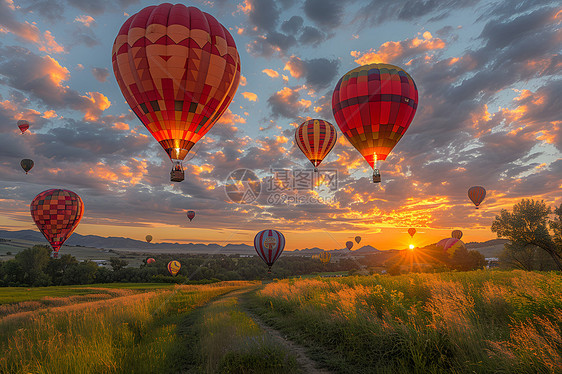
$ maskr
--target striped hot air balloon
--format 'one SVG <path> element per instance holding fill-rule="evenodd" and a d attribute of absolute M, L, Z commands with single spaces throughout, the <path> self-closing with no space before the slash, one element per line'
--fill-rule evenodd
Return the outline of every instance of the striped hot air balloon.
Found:
<path fill-rule="evenodd" d="M 257 253 L 266 264 L 268 267 L 268 271 L 270 274 L 272 266 L 282 253 L 285 245 L 285 239 L 282 233 L 275 230 L 269 229 L 258 232 L 254 239 L 254 246 Z"/>
<path fill-rule="evenodd" d="M 26 173 L 26 174 L 33 168 L 34 164 L 33 160 L 29 159 L 23 159 L 20 161 L 20 165 L 22 168 Z"/>
<path fill-rule="evenodd" d="M 331 253 L 329 252 L 321 252 L 319 256 L 321 262 L 325 264 L 330 262 L 331 257 Z"/>
<path fill-rule="evenodd" d="M 295 131 L 295 142 L 299 148 L 314 166 L 314 170 L 317 171 L 317 168 L 334 146 L 337 139 L 337 133 L 335 127 L 329 122 L 319 119 L 311 119 L 302 123 Z"/>
<path fill-rule="evenodd" d="M 350 250 L 353 248 L 353 242 L 351 241 L 347 241 L 346 244 L 346 248 Z"/>
<path fill-rule="evenodd" d="M 176 260 L 173 260 L 168 263 L 167 268 L 170 274 L 173 276 L 177 275 L 181 268 L 181 264 L 180 262 Z"/>
<path fill-rule="evenodd" d="M 53 257 L 57 257 L 60 248 L 72 233 L 79 223 L 83 215 L 84 209 L 84 205 L 82 199 L 75 193 L 69 190 L 57 189 L 51 189 L 42 192 L 35 197 L 30 205 L 31 215 L 34 221 L 41 232 L 49 242 L 54 250 Z"/>
<path fill-rule="evenodd" d="M 486 191 L 484 187 L 478 186 L 474 186 L 469 188 L 468 192 L 468 196 L 471 201 L 475 204 L 476 209 L 478 209 L 480 204 L 484 199 L 486 195 Z"/>
<path fill-rule="evenodd" d="M 407 72 L 396 66 L 388 64 L 370 64 L 353 69 L 345 74 L 338 82 L 333 92 L 332 99 L 332 109 L 336 122 L 343 133 L 350 142 L 361 154 L 374 170 L 373 181 L 380 182 L 380 174 L 377 168 L 377 161 L 385 159 L 405 133 L 413 119 L 418 105 L 418 90 L 413 80 Z"/>
<path fill-rule="evenodd" d="M 461 230 L 453 230 L 450 237 L 455 238 L 460 240 L 462 238 L 463 234 Z"/>
<path fill-rule="evenodd" d="M 122 26 L 114 42 L 112 53 L 113 70 L 122 93 L 133 111 L 167 153 L 173 164 L 171 181 L 183 181 L 182 162 L 195 144 L 205 135 L 226 110 L 235 95 L 240 80 L 240 59 L 234 40 L 228 30 L 212 16 L 196 8 L 178 4 L 163 3 L 157 6 L 148 6 L 129 18 Z"/>

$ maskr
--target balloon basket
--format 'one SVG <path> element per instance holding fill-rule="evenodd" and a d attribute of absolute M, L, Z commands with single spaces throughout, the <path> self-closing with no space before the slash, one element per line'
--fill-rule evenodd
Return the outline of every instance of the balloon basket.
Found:
<path fill-rule="evenodd" d="M 170 180 L 173 182 L 182 182 L 184 179 L 184 171 L 182 170 L 172 170 L 170 174 L 171 176 Z"/>
<path fill-rule="evenodd" d="M 373 183 L 380 183 L 381 181 L 381 177 L 380 173 L 378 169 L 374 169 L 373 178 Z"/>

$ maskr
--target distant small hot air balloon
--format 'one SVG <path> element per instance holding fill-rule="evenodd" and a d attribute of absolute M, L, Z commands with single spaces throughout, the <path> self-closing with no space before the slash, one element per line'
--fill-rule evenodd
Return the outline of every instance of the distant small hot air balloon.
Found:
<path fill-rule="evenodd" d="M 347 249 L 351 250 L 353 246 L 353 242 L 349 241 L 347 241 L 346 244 Z"/>
<path fill-rule="evenodd" d="M 331 253 L 329 252 L 321 252 L 319 256 L 320 261 L 325 264 L 330 262 L 331 257 Z"/>
<path fill-rule="evenodd" d="M 337 134 L 335 127 L 330 123 L 326 121 L 318 119 L 311 119 L 302 123 L 295 131 L 295 141 L 298 147 L 314 166 L 314 170 L 317 171 L 317 168 L 323 160 L 332 149 L 336 142 Z"/>
<path fill-rule="evenodd" d="M 54 250 L 53 257 L 57 258 L 59 249 L 72 233 L 79 223 L 83 215 L 84 209 L 84 205 L 81 198 L 75 193 L 69 190 L 57 189 L 51 189 L 42 192 L 35 197 L 30 205 L 31 215 L 38 228 L 49 242 Z"/>
<path fill-rule="evenodd" d="M 195 216 L 195 211 L 191 210 L 190 209 L 187 213 L 187 217 L 188 217 L 191 223 L 192 220 Z"/>
<path fill-rule="evenodd" d="M 350 142 L 361 154 L 374 170 L 373 177 L 373 182 L 377 183 L 381 181 L 380 173 L 377 167 L 377 160 L 386 160 L 387 156 L 402 137 L 410 125 L 416 112 L 418 104 L 418 91 L 413 80 L 407 72 L 396 66 L 388 64 L 376 63 L 355 68 L 346 73 L 338 82 L 333 92 L 332 99 L 332 109 L 336 122 L 343 133 Z"/>
<path fill-rule="evenodd" d="M 25 120 L 19 120 L 17 123 L 17 125 L 20 130 L 23 135 L 25 132 L 30 126 L 29 122 Z"/>
<path fill-rule="evenodd" d="M 463 234 L 461 230 L 453 230 L 450 237 L 455 238 L 460 240 L 462 238 Z"/>
<path fill-rule="evenodd" d="M 151 134 L 165 150 L 172 162 L 171 181 L 180 182 L 184 179 L 182 162 L 198 141 L 207 133 L 226 111 L 234 96 L 240 81 L 240 58 L 233 38 L 229 31 L 212 16 L 194 7 L 166 3 L 147 7 L 125 20 L 113 44 L 112 57 L 113 70 L 121 91 L 130 107 Z"/>
<path fill-rule="evenodd" d="M 167 268 L 169 272 L 172 276 L 174 276 L 180 271 L 181 267 L 181 265 L 179 261 L 173 260 L 168 263 Z"/>
<path fill-rule="evenodd" d="M 416 233 L 416 229 L 414 228 L 409 228 L 408 231 L 409 235 L 413 238 L 414 234 Z"/>
<path fill-rule="evenodd" d="M 360 236 L 356 236 L 355 239 L 356 243 L 359 244 L 360 243 L 362 238 Z"/>
<path fill-rule="evenodd" d="M 285 245 L 285 238 L 281 232 L 269 229 L 268 230 L 264 230 L 257 233 L 254 239 L 254 246 L 257 253 L 261 259 L 265 262 L 268 267 L 268 271 L 270 274 L 272 266 L 282 253 Z"/>
<path fill-rule="evenodd" d="M 155 263 L 157 261 L 153 258 L 148 258 L 146 261 L 147 264 Z"/>
<path fill-rule="evenodd" d="M 150 235 L 146 235 L 146 236 L 145 238 L 148 243 L 150 243 L 152 241 L 153 237 Z"/>
<path fill-rule="evenodd" d="M 469 188 L 468 192 L 468 196 L 473 203 L 475 204 L 477 210 L 482 201 L 483 201 L 486 195 L 486 191 L 484 187 L 478 186 L 474 186 Z"/>
<path fill-rule="evenodd" d="M 33 168 L 34 164 L 33 160 L 29 159 L 22 159 L 20 163 L 20 164 L 22 168 L 26 173 L 26 174 Z"/>
<path fill-rule="evenodd" d="M 319 256 L 321 255 L 317 254 L 313 254 L 315 255 L 312 255 L 312 259 L 319 259 L 320 257 Z"/>

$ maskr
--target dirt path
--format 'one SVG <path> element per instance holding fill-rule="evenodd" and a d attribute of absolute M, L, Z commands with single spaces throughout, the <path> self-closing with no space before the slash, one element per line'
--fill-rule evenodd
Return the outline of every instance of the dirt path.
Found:
<path fill-rule="evenodd" d="M 245 307 L 241 301 L 239 304 L 247 315 L 263 330 L 267 332 L 273 339 L 285 347 L 289 351 L 295 355 L 297 361 L 305 374 L 331 374 L 331 372 L 325 369 L 317 368 L 317 363 L 306 355 L 306 348 L 293 342 L 293 341 L 286 339 L 281 332 L 267 325 L 256 315 Z"/>

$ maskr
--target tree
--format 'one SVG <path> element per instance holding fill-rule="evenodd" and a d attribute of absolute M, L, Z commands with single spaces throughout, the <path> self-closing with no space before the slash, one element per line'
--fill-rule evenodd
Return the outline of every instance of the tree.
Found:
<path fill-rule="evenodd" d="M 500 213 L 492 224 L 491 230 L 496 233 L 500 237 L 505 237 L 509 239 L 514 248 L 523 248 L 531 246 L 535 246 L 543 250 L 549 254 L 559 270 L 562 270 L 562 241 L 560 233 L 562 229 L 560 226 L 560 217 L 562 214 L 562 206 L 554 211 L 559 217 L 553 221 L 549 221 L 549 216 L 552 210 L 542 201 L 535 201 L 531 199 L 524 199 L 513 207 L 513 212 L 511 213 L 504 209 Z M 548 223 L 555 233 L 551 236 L 548 229 Z"/>
<path fill-rule="evenodd" d="M 20 264 L 23 272 L 23 279 L 25 283 L 35 286 L 45 286 L 50 284 L 50 278 L 46 276 L 44 272 L 50 260 L 51 249 L 44 245 L 36 245 L 31 248 L 28 248 L 18 253 L 15 257 L 15 261 Z"/>
<path fill-rule="evenodd" d="M 466 271 L 475 270 L 484 267 L 486 263 L 485 258 L 480 252 L 473 250 L 468 251 L 465 247 L 461 247 L 455 251 L 451 257 L 448 262 L 449 267 L 456 270 L 462 271 Z"/>
<path fill-rule="evenodd" d="M 110 260 L 110 266 L 112 267 L 113 271 L 118 271 L 124 268 L 128 265 L 128 262 L 125 260 L 120 259 L 117 257 L 111 257 Z"/>

